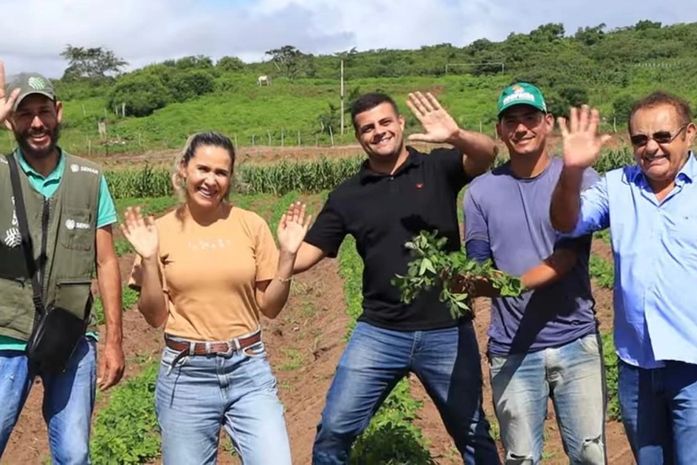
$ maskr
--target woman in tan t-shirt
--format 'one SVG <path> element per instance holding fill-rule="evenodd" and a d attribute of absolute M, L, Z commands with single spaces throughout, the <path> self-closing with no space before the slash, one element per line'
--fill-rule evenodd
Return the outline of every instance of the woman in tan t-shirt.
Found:
<path fill-rule="evenodd" d="M 164 325 L 166 341 L 156 387 L 156 409 L 161 432 L 164 464 L 215 464 L 221 424 L 225 427 L 245 465 L 284 465 L 292 463 L 282 407 L 277 397 L 276 382 L 266 358 L 259 325 L 259 312 L 270 318 L 277 316 L 287 300 L 295 256 L 307 230 L 309 219 L 305 219 L 304 206 L 296 205 L 280 221 L 277 232 L 281 252 L 278 252 L 267 223 L 255 213 L 236 207 L 227 201 L 234 164 L 234 148 L 228 137 L 215 133 L 199 133 L 190 138 L 178 162 L 173 180 L 177 189 L 183 192 L 185 201 L 180 207 L 156 220 L 142 217 L 139 209 L 127 209 L 122 230 L 138 254 L 130 284 L 141 291 L 138 306 L 148 323 L 155 327 Z"/>

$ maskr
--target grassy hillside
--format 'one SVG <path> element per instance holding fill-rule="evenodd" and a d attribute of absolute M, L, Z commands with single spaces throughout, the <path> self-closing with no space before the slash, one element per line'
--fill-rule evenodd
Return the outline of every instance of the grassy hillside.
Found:
<path fill-rule="evenodd" d="M 567 34 L 559 23 L 543 25 L 528 34 L 512 34 L 504 41 L 496 43 L 483 39 L 461 48 L 446 44 L 424 47 L 418 50 L 379 50 L 344 53 L 346 76 L 347 100 L 359 93 L 380 90 L 391 93 L 402 106 L 408 92 L 417 89 L 434 91 L 463 127 L 492 133 L 496 98 L 501 88 L 515 79 L 529 79 L 542 87 L 553 110 L 558 113 L 571 104 L 586 102 L 599 107 L 606 118 L 605 130 L 611 130 L 614 119 L 620 131 L 624 130 L 627 109 L 632 100 L 658 88 L 667 89 L 697 104 L 697 23 L 666 26 L 643 20 L 634 26 L 608 31 L 602 25 L 581 29 L 574 34 Z M 231 69 L 222 59 L 217 65 L 205 57 L 192 57 L 148 66 L 113 79 L 100 81 L 62 80 L 56 83 L 59 94 L 65 102 L 65 120 L 61 145 L 77 154 L 101 154 L 181 147 L 190 132 L 207 129 L 222 131 L 236 139 L 238 145 L 310 145 L 330 143 L 330 129 L 336 144 L 353 141 L 349 120 L 345 119 L 349 134 L 339 135 L 339 56 L 315 56 L 301 54 L 292 73 L 271 63 L 237 64 Z M 271 87 L 258 87 L 255 80 L 258 74 L 269 74 L 274 77 Z M 107 121 L 108 140 L 100 140 L 97 128 L 98 121 Z M 8 150 L 13 144 L 12 137 L 0 137 L 0 150 Z M 116 116 L 123 102 L 127 116 Z M 415 122 L 410 119 L 408 124 L 412 130 Z"/>

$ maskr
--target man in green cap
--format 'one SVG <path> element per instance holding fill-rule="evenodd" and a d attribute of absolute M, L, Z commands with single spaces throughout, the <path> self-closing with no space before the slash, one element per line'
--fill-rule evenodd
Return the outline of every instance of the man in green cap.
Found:
<path fill-rule="evenodd" d="M 553 400 L 560 432 L 571 464 L 605 464 L 603 367 L 588 271 L 590 236 L 574 239 L 563 239 L 552 227 L 549 217 L 550 200 L 563 165 L 562 160 L 549 154 L 548 139 L 554 125 L 553 116 L 549 113 L 541 91 L 531 83 L 519 82 L 504 89 L 499 98 L 497 133 L 508 149 L 511 158 L 507 163 L 475 179 L 466 193 L 464 202 L 465 240 L 468 257 L 480 261 L 490 259 L 499 270 L 520 277 L 525 290 L 519 297 L 502 297 L 486 282 L 476 283 L 479 295 L 492 297 L 492 313 L 489 331 L 488 354 L 494 405 L 506 454 L 506 463 L 538 464 L 542 457 L 544 425 L 549 397 Z M 584 174 L 584 185 L 589 186 L 599 178 L 590 167 Z"/>
<path fill-rule="evenodd" d="M 36 73 L 19 75 L 6 91 L 4 65 L 0 61 L 0 121 L 14 134 L 18 147 L 9 158 L 0 157 L 0 296 L 0 391 L 0 457 L 4 450 L 36 376 L 40 376 L 44 386 L 43 415 L 47 424 L 52 462 L 62 464 L 89 464 L 89 436 L 96 384 L 105 389 L 119 382 L 124 370 L 124 357 L 122 349 L 121 288 L 118 262 L 113 246 L 111 225 L 116 222 L 115 208 L 100 168 L 93 163 L 66 153 L 57 145 L 63 109 L 49 80 Z M 55 357 L 28 357 L 25 346 L 41 316 L 33 302 L 35 282 L 42 306 L 79 317 L 76 336 L 68 345 L 73 352 L 56 366 Z M 82 332 L 89 314 L 92 275 L 96 269 L 107 328 L 98 379 L 97 375 L 95 334 Z M 23 241 L 11 180 L 10 163 L 16 164 L 30 241 Z M 44 334 L 55 334 L 56 327 L 46 326 Z M 30 265 L 25 257 L 26 246 L 34 262 Z"/>

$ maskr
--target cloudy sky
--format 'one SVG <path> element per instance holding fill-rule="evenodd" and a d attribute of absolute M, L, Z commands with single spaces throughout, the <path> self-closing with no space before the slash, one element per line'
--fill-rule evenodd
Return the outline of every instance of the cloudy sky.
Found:
<path fill-rule="evenodd" d="M 237 56 L 248 62 L 264 60 L 264 51 L 289 44 L 312 54 L 326 54 L 350 49 L 411 48 L 447 42 L 460 47 L 482 37 L 495 41 L 504 39 L 511 32 L 528 32 L 543 23 L 562 22 L 568 34 L 573 34 L 580 26 L 593 26 L 604 23 L 611 28 L 631 25 L 644 18 L 668 24 L 697 21 L 697 10 L 693 0 L 640 1 L 636 0 L 531 0 L 515 2 L 508 0 L 121 0 L 0 0 L 2 31 L 0 35 L 0 56 L 10 74 L 22 71 L 39 71 L 51 77 L 60 77 L 67 64 L 59 55 L 66 44 L 88 47 L 107 47 L 130 63 L 133 68 L 170 58 L 202 54 L 217 59 L 226 55 Z"/>

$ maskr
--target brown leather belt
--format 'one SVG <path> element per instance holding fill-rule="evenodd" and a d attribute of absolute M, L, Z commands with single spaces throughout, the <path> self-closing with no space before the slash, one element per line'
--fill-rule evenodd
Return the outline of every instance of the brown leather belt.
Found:
<path fill-rule="evenodd" d="M 183 355 L 204 355 L 225 353 L 229 354 L 235 351 L 242 350 L 261 341 L 261 331 L 258 331 L 248 336 L 240 337 L 227 341 L 206 342 L 184 341 L 172 339 L 165 334 L 165 342 L 167 347 L 176 351 Z"/>

